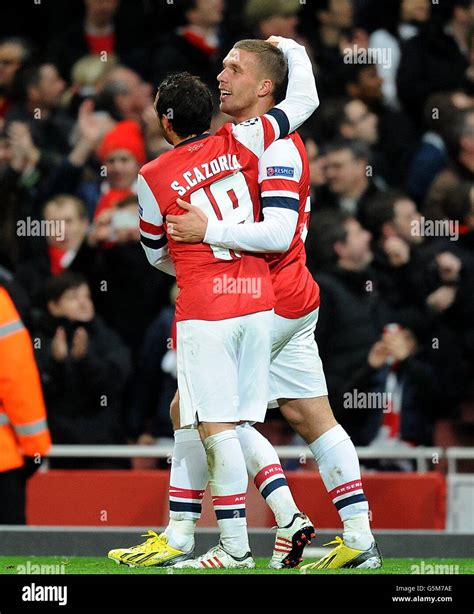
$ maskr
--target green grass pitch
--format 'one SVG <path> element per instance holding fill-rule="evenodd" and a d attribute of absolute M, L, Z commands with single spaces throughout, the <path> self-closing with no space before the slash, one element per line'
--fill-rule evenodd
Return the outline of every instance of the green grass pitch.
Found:
<path fill-rule="evenodd" d="M 0 560 L 0 574 L 15 574 L 19 573 L 18 566 L 28 566 L 34 571 L 31 566 L 42 565 L 64 565 L 64 574 L 171 574 L 183 574 L 187 573 L 198 574 L 278 574 L 283 575 L 299 573 L 299 569 L 285 570 L 272 570 L 267 568 L 268 559 L 256 559 L 256 568 L 252 570 L 222 570 L 218 569 L 198 570 L 175 570 L 171 568 L 129 568 L 124 565 L 119 565 L 105 557 L 36 557 L 2 556 Z M 381 569 L 373 570 L 343 570 L 313 571 L 308 573 L 319 574 L 412 574 L 412 565 L 420 565 L 421 559 L 402 558 L 398 559 L 393 558 L 384 560 L 384 565 Z M 423 559 L 424 566 L 430 565 L 459 566 L 449 568 L 461 574 L 474 574 L 474 559 L 461 558 L 457 559 L 440 559 Z M 305 563 L 312 562 L 312 559 L 306 559 Z"/>

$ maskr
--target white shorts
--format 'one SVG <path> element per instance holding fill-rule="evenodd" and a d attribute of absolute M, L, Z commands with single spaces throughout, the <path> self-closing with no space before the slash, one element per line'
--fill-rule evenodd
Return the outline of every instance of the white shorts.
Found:
<path fill-rule="evenodd" d="M 272 360 L 270 368 L 270 393 L 269 400 L 274 401 L 279 398 L 298 399 L 324 396 L 328 394 L 325 377 L 314 334 L 319 312 L 319 308 L 298 319 L 288 319 L 275 314 L 274 319 L 272 350 Z M 276 406 L 274 402 L 270 406 Z"/>
<path fill-rule="evenodd" d="M 263 422 L 266 414 L 269 390 L 269 377 L 274 311 L 270 310 L 224 320 L 213 321 L 195 320 L 181 321 L 177 323 L 177 374 L 180 397 L 180 427 L 194 425 L 198 422 L 237 422 L 242 421 Z"/>

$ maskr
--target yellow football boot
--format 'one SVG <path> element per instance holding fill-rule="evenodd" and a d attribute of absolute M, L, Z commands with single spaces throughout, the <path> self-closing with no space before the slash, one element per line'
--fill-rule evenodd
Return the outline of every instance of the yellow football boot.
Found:
<path fill-rule="evenodd" d="M 139 545 L 128 548 L 111 550 L 107 557 L 119 564 L 124 564 L 130 567 L 164 567 L 171 566 L 178 562 L 192 558 L 193 551 L 188 553 L 170 546 L 164 533 L 158 534 L 150 530 L 142 537 L 147 537 L 146 541 Z"/>
<path fill-rule="evenodd" d="M 382 556 L 375 541 L 370 549 L 364 551 L 351 548 L 345 545 L 342 538 L 337 536 L 334 541 L 324 544 L 325 546 L 329 545 L 338 544 L 331 551 L 317 562 L 304 565 L 299 571 L 304 574 L 308 571 L 318 569 L 318 570 L 344 568 L 373 569 L 381 567 L 383 563 Z"/>

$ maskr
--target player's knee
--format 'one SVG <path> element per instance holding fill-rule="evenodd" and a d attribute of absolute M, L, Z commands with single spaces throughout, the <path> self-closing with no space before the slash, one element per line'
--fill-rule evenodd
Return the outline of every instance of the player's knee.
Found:
<path fill-rule="evenodd" d="M 302 425 L 306 422 L 307 418 L 306 412 L 304 410 L 297 402 L 288 401 L 280 404 L 280 409 L 285 418 L 290 425 L 294 428 L 296 428 Z"/>

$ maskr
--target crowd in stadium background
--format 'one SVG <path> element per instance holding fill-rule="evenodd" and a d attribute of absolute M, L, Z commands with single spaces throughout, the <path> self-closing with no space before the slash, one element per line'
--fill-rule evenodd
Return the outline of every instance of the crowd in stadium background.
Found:
<path fill-rule="evenodd" d="M 305 45 L 313 61 L 322 106 L 300 130 L 311 161 L 312 219 L 306 242 L 309 266 L 321 288 L 321 307 L 316 334 L 334 413 L 358 446 L 381 442 L 388 445 L 472 444 L 474 419 L 474 182 L 474 3 L 469 0 L 337 0 L 79 0 L 29 5 L 29 18 L 37 10 L 36 29 L 15 3 L 0 32 L 0 283 L 9 291 L 32 337 L 43 387 L 53 443 L 78 444 L 149 443 L 172 436 L 168 405 L 176 389 L 173 331 L 174 279 L 150 267 L 140 244 L 135 180 L 140 166 L 170 148 L 161 134 L 153 107 L 154 92 L 166 73 L 185 70 L 202 77 L 216 94 L 214 130 L 230 119 L 219 112 L 217 82 L 222 60 L 237 39 L 276 36 L 294 38 Z M 269 433 L 273 443 L 289 442 L 293 436 L 274 410 L 269 410 Z M 369 407 L 358 399 L 389 392 L 391 404 Z M 393 322 L 399 325 L 389 345 L 384 341 L 384 329 Z M 54 466 L 86 467 L 85 462 L 60 460 Z M 115 467 L 123 461 L 95 461 L 92 466 Z"/>

